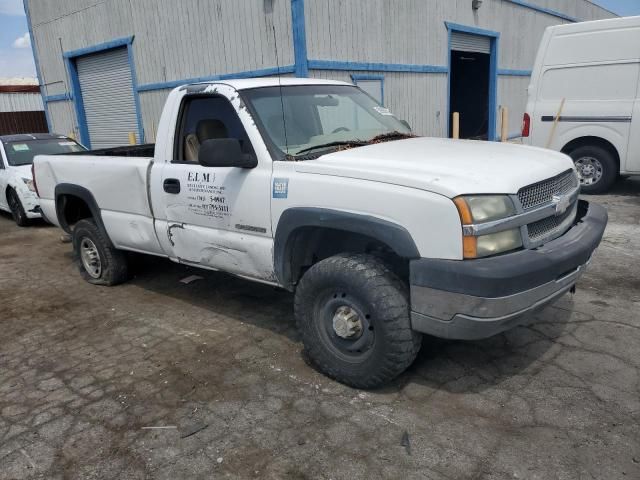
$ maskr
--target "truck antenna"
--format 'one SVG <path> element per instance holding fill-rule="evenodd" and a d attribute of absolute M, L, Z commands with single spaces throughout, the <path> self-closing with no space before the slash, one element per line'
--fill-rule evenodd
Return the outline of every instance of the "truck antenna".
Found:
<path fill-rule="evenodd" d="M 272 24 L 272 29 L 274 40 L 276 63 L 278 74 L 278 81 L 282 113 L 283 131 L 284 131 L 285 147 L 287 155 L 289 155 L 286 122 L 286 118 L 284 108 L 284 102 L 282 93 L 281 72 L 280 68 L 278 51 L 276 34 L 275 30 L 275 26 L 276 25 Z"/>

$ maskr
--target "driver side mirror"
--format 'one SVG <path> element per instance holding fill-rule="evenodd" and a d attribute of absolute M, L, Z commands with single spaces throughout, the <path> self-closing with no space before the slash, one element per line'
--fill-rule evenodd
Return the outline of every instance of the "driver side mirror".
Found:
<path fill-rule="evenodd" d="M 255 168 L 258 163 L 255 155 L 248 154 L 244 154 L 241 149 L 240 140 L 233 138 L 224 138 L 220 139 L 212 139 L 206 140 L 200 145 L 198 155 L 198 161 L 200 165 L 207 167 L 227 167 L 250 168 Z"/>

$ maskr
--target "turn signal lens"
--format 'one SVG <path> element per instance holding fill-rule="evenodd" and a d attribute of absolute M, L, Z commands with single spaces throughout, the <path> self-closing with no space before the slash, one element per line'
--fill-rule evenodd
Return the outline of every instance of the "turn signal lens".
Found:
<path fill-rule="evenodd" d="M 463 258 L 468 259 L 477 257 L 477 237 L 471 236 L 463 236 Z"/>
<path fill-rule="evenodd" d="M 457 208 L 463 225 L 472 224 L 473 222 L 473 218 L 471 212 L 468 205 L 466 201 L 463 197 L 458 197 L 453 200 Z"/>

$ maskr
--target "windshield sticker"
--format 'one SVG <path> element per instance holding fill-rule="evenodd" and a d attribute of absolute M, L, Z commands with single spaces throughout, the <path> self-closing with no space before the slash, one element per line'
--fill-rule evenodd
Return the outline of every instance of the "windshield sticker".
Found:
<path fill-rule="evenodd" d="M 289 178 L 274 178 L 273 185 L 273 191 L 272 198 L 288 198 L 288 184 Z"/>
<path fill-rule="evenodd" d="M 76 145 L 75 142 L 69 141 L 65 141 L 57 143 L 61 146 L 72 146 Z"/>
<path fill-rule="evenodd" d="M 374 106 L 376 107 L 373 107 L 375 111 L 379 113 L 380 115 L 389 116 L 393 116 L 393 115 L 389 109 L 384 107 L 378 106 Z"/>
<path fill-rule="evenodd" d="M 12 146 L 14 151 L 18 152 L 23 151 L 29 151 L 29 146 L 26 144 L 13 144 Z"/>
<path fill-rule="evenodd" d="M 215 184 L 216 178 L 215 173 L 206 173 L 189 171 L 187 177 L 187 185 L 186 185 L 188 205 L 188 211 L 196 215 L 203 216 L 219 219 L 222 219 L 230 216 L 230 204 L 224 186 Z"/>

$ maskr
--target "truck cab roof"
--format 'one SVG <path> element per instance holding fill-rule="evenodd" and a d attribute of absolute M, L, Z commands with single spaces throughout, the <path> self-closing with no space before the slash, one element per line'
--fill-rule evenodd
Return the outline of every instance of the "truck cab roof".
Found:
<path fill-rule="evenodd" d="M 204 89 L 208 87 L 222 84 L 230 86 L 237 90 L 241 90 L 264 87 L 310 85 L 341 85 L 354 86 L 346 82 L 331 80 L 308 78 L 298 78 L 267 77 L 263 78 L 229 79 L 195 83 L 186 85 L 177 89 L 200 87 Z"/>

